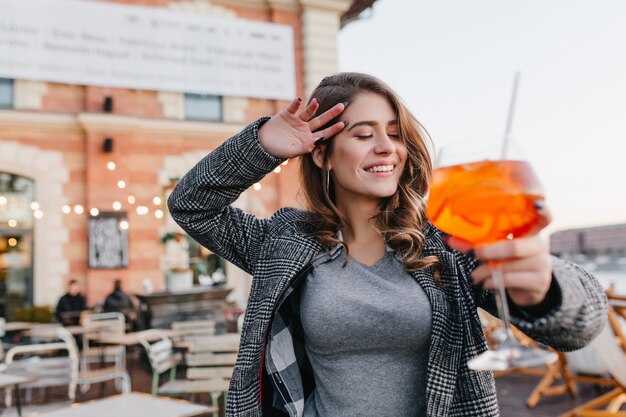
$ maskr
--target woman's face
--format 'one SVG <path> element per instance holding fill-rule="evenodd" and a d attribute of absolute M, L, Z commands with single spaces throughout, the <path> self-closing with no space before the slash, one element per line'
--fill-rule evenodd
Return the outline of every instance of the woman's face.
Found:
<path fill-rule="evenodd" d="M 334 184 L 337 203 L 369 199 L 378 201 L 395 193 L 407 158 L 407 149 L 399 137 L 398 120 L 389 102 L 384 97 L 374 93 L 364 93 L 356 96 L 339 118 L 349 123 L 335 138 L 332 151 L 328 159 Z"/>

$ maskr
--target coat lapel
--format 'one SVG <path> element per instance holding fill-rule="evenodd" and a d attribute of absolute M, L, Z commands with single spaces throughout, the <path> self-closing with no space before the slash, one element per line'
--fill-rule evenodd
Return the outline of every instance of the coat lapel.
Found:
<path fill-rule="evenodd" d="M 456 383 L 464 342 L 460 300 L 460 290 L 453 256 L 447 252 L 441 251 L 434 253 L 427 249 L 423 251 L 425 256 L 434 255 L 438 257 L 441 263 L 441 270 L 440 283 L 436 285 L 433 278 L 433 268 L 417 271 L 412 274 L 416 281 L 420 284 L 430 300 L 432 312 L 432 330 L 427 372 L 426 402 L 428 416 L 447 416 L 455 393 Z"/>

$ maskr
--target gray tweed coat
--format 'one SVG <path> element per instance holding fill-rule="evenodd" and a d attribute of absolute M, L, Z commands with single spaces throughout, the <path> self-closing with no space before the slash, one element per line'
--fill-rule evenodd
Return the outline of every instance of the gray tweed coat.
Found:
<path fill-rule="evenodd" d="M 266 153 L 258 141 L 258 129 L 267 117 L 253 123 L 209 154 L 184 176 L 167 201 L 174 219 L 197 241 L 253 276 L 253 280 L 241 337 L 241 345 L 229 390 L 227 417 L 252 417 L 282 415 L 301 417 L 299 403 L 304 395 L 301 381 L 286 382 L 291 387 L 280 386 L 286 383 L 274 369 L 262 371 L 266 357 L 266 343 L 271 344 L 273 335 L 286 331 L 291 332 L 292 327 L 286 320 L 276 320 L 276 308 L 294 279 L 323 249 L 313 236 L 314 227 L 306 212 L 294 209 L 280 209 L 269 219 L 260 219 L 230 206 L 244 190 L 260 180 L 282 162 Z M 433 319 L 426 392 L 428 416 L 446 416 L 457 417 L 478 416 L 491 417 L 499 415 L 493 376 L 490 372 L 478 372 L 467 369 L 467 361 L 487 348 L 476 309 L 480 306 L 495 315 L 495 303 L 490 293 L 472 285 L 470 273 L 477 265 L 476 260 L 453 250 L 444 244 L 441 233 L 428 223 L 424 231 L 426 238 L 423 254 L 438 256 L 442 264 L 440 285 L 434 285 L 432 269 L 412 273 L 431 301 Z M 553 279 L 557 293 L 557 303 L 539 318 L 514 308 L 514 324 L 534 339 L 563 351 L 579 349 L 589 342 L 603 327 L 606 316 L 606 302 L 601 288 L 593 276 L 573 264 L 554 259 Z M 282 412 L 261 405 L 261 394 L 269 389 L 292 396 L 282 399 Z M 300 350 L 289 347 L 294 365 L 301 364 Z"/>

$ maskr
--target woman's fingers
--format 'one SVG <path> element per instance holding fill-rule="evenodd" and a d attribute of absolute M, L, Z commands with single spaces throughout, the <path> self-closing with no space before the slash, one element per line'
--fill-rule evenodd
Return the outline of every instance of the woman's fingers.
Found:
<path fill-rule="evenodd" d="M 506 261 L 502 261 L 499 266 L 504 274 L 506 287 L 512 287 L 523 286 L 526 282 L 517 280 L 514 277 L 521 274 L 536 273 L 542 274 L 545 271 L 551 270 L 552 265 L 550 256 L 542 253 L 539 253 L 533 256 Z M 472 272 L 472 276 L 474 284 L 480 284 L 485 285 L 486 282 L 491 279 L 492 271 L 488 265 L 481 265 Z"/>
<path fill-rule="evenodd" d="M 304 111 L 299 115 L 299 118 L 303 121 L 307 122 L 308 121 L 314 116 L 316 112 L 319 107 L 319 103 L 318 99 L 315 98 L 314 97 L 306 107 Z"/>
<path fill-rule="evenodd" d="M 552 216 L 551 212 L 543 200 L 537 200 L 536 204 L 536 208 L 538 216 L 539 216 L 539 220 L 533 227 L 529 232 L 529 234 L 537 234 L 549 224 L 552 220 Z"/>
<path fill-rule="evenodd" d="M 334 106 L 325 112 L 313 119 L 309 121 L 309 124 L 311 131 L 315 131 L 325 125 L 340 114 L 341 114 L 346 107 L 346 103 L 339 103 Z M 324 137 L 329 137 L 328 135 L 324 135 Z"/>
<path fill-rule="evenodd" d="M 302 98 L 298 97 L 294 99 L 287 108 L 287 111 L 292 114 L 296 114 L 300 107 L 302 102 Z"/>
<path fill-rule="evenodd" d="M 537 235 L 530 236 L 501 241 L 490 244 L 475 247 L 475 256 L 479 259 L 487 261 L 502 260 L 532 256 L 533 254 L 545 252 L 549 252 L 547 244 L 542 238 Z"/>
<path fill-rule="evenodd" d="M 317 132 L 315 132 L 314 137 L 314 141 L 315 139 L 314 145 L 317 145 L 323 142 L 317 142 L 321 139 L 327 139 L 332 137 L 339 133 L 347 125 L 342 121 L 341 121 L 334 124 L 327 128 Z"/>

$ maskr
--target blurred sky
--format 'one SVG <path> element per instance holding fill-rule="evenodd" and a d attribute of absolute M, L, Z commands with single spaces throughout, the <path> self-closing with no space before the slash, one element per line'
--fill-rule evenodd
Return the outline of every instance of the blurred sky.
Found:
<path fill-rule="evenodd" d="M 626 46 L 626 0 L 581 0 L 437 0 L 378 0 L 370 17 L 350 24 L 341 31 L 339 38 L 339 66 L 341 71 L 359 71 L 376 75 L 394 88 L 428 130 L 438 148 L 450 142 L 464 140 L 478 141 L 482 138 L 500 139 L 504 132 L 515 71 L 522 71 L 512 132 L 543 183 L 554 220 L 547 232 L 569 228 L 626 222 Z"/>

